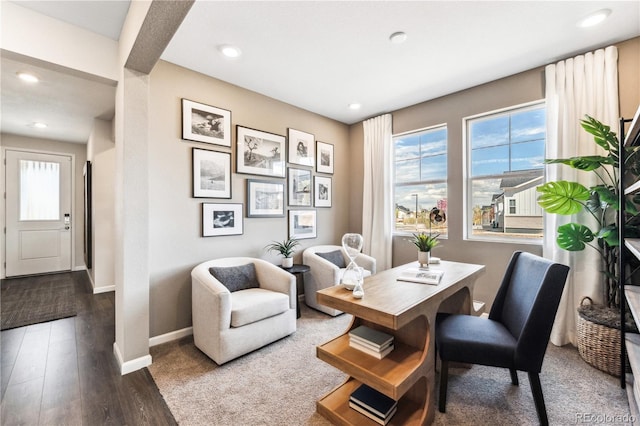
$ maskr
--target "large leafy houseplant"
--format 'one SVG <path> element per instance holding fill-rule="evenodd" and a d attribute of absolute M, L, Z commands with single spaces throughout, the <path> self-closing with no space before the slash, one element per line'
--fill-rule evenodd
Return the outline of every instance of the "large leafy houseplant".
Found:
<path fill-rule="evenodd" d="M 597 183 L 589 188 L 579 183 L 564 180 L 549 182 L 537 187 L 539 205 L 548 213 L 571 215 L 584 211 L 594 218 L 593 224 L 571 222 L 558 227 L 556 240 L 559 247 L 569 251 L 581 251 L 588 247 L 597 251 L 602 261 L 604 304 L 610 308 L 618 308 L 620 303 L 617 281 L 618 274 L 617 265 L 620 247 L 618 229 L 620 178 L 617 167 L 621 147 L 616 134 L 608 126 L 589 116 L 579 122 L 584 130 L 593 136 L 594 142 L 603 149 L 605 155 L 597 155 L 574 157 L 566 159 L 546 159 L 545 164 L 555 163 L 566 165 L 580 171 L 593 173 L 596 177 Z M 626 231 L 632 237 L 638 234 L 637 218 L 639 213 L 634 200 L 625 200 Z M 637 148 L 625 148 L 625 168 L 632 174 L 637 176 L 639 172 L 637 153 Z"/>

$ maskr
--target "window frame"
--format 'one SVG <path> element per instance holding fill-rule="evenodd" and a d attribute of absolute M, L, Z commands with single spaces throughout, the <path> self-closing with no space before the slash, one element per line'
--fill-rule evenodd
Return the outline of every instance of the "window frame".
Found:
<path fill-rule="evenodd" d="M 471 171 L 472 166 L 471 161 L 472 150 L 470 136 L 470 124 L 475 120 L 483 118 L 496 117 L 503 115 L 509 115 L 530 110 L 534 110 L 542 107 L 546 111 L 547 106 L 545 99 L 541 99 L 524 103 L 468 116 L 462 118 L 462 127 L 463 177 L 463 241 L 474 241 L 491 242 L 511 244 L 527 244 L 531 245 L 542 246 L 544 238 L 544 221 L 543 223 L 542 236 L 538 238 L 522 238 L 496 235 L 494 236 L 473 236 L 473 196 L 472 185 L 474 180 L 487 179 L 498 179 L 503 177 L 503 174 L 493 175 L 484 175 L 474 178 Z M 546 167 L 542 167 L 542 183 L 546 182 Z M 546 157 L 547 135 L 545 131 L 544 147 L 545 145 L 545 159 Z M 510 207 L 506 205 L 502 207 L 506 210 Z M 511 141 L 509 141 L 509 146 L 511 146 Z M 511 161 L 511 155 L 508 160 Z"/>
<path fill-rule="evenodd" d="M 395 139 L 402 136 L 424 133 L 429 131 L 446 130 L 446 145 L 445 154 L 447 161 L 447 172 L 443 179 L 431 179 L 406 182 L 402 182 L 402 186 L 418 185 L 423 184 L 444 184 L 447 192 L 447 201 L 449 197 L 448 187 L 449 159 L 449 131 L 447 122 L 441 123 L 421 128 L 392 134 L 391 137 L 391 158 L 391 168 L 392 189 L 391 200 L 392 236 L 409 236 L 418 231 L 417 228 L 413 230 L 397 230 L 396 225 L 395 211 L 396 205 L 396 189 L 397 185 L 395 177 L 396 175 L 396 160 Z M 439 236 L 438 239 L 448 239 L 448 223 L 447 225 L 447 233 Z"/>

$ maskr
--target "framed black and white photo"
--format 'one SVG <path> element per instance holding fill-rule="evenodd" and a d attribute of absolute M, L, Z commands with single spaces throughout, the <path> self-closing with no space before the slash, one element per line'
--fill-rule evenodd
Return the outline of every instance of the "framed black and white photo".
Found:
<path fill-rule="evenodd" d="M 314 207 L 332 207 L 332 180 L 330 177 L 316 176 L 314 178 L 314 192 L 315 196 L 314 201 Z"/>
<path fill-rule="evenodd" d="M 284 217 L 284 182 L 279 182 L 247 179 L 247 217 Z"/>
<path fill-rule="evenodd" d="M 288 206 L 300 206 L 311 207 L 311 195 L 312 191 L 311 172 L 310 170 L 292 168 L 288 168 Z"/>
<path fill-rule="evenodd" d="M 334 145 L 318 141 L 316 144 L 316 171 L 320 173 L 325 173 L 334 174 Z"/>
<path fill-rule="evenodd" d="M 289 238 L 303 239 L 316 238 L 317 234 L 316 225 L 316 210 L 289 210 Z"/>
<path fill-rule="evenodd" d="M 285 178 L 285 137 L 280 135 L 261 131 L 244 127 L 236 125 L 237 150 L 236 154 L 237 162 L 237 173 L 261 175 Z"/>
<path fill-rule="evenodd" d="M 202 237 L 217 236 L 239 235 L 243 234 L 243 217 L 242 213 L 243 205 L 239 203 L 221 204 L 215 203 L 202 203 Z"/>
<path fill-rule="evenodd" d="M 193 198 L 231 198 L 231 153 L 220 152 L 193 148 L 192 152 L 193 162 Z"/>
<path fill-rule="evenodd" d="M 288 159 L 289 163 L 290 163 L 313 167 L 315 163 L 314 159 L 315 155 L 314 145 L 315 139 L 315 135 L 290 128 L 288 130 L 288 146 L 289 150 Z"/>
<path fill-rule="evenodd" d="M 231 147 L 231 111 L 199 103 L 182 98 L 182 138 L 190 141 L 202 142 Z"/>

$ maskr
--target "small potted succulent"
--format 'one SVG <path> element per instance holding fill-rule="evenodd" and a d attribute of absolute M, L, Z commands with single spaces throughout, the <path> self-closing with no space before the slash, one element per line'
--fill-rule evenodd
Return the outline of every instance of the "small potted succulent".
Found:
<path fill-rule="evenodd" d="M 282 267 L 287 268 L 291 268 L 293 265 L 293 255 L 296 246 L 301 245 L 298 239 L 292 238 L 288 238 L 281 242 L 274 241 L 266 246 L 265 248 L 269 251 L 277 252 L 283 256 Z"/>
<path fill-rule="evenodd" d="M 439 244 L 437 238 L 440 234 L 433 235 L 422 232 L 412 234 L 413 236 L 410 240 L 418 249 L 418 261 L 421 267 L 428 266 L 429 262 L 430 253 L 433 248 Z"/>

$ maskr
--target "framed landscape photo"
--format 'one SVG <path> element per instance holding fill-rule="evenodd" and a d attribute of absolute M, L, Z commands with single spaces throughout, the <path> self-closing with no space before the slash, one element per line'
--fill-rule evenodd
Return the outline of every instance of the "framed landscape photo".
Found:
<path fill-rule="evenodd" d="M 320 173 L 325 173 L 334 174 L 334 145 L 318 141 L 316 144 L 316 171 Z"/>
<path fill-rule="evenodd" d="M 303 169 L 289 168 L 288 171 L 288 206 L 300 206 L 311 207 L 311 194 L 312 192 L 311 171 Z"/>
<path fill-rule="evenodd" d="M 220 152 L 193 148 L 192 152 L 193 162 L 193 198 L 231 198 L 231 153 Z"/>
<path fill-rule="evenodd" d="M 284 182 L 279 182 L 247 179 L 247 217 L 284 217 Z"/>
<path fill-rule="evenodd" d="M 236 125 L 237 150 L 236 154 L 237 164 L 237 173 L 261 175 L 285 178 L 285 137 L 279 135 Z"/>
<path fill-rule="evenodd" d="M 202 203 L 202 237 L 217 236 L 239 235 L 243 234 L 243 214 L 242 216 L 243 205 L 239 203 L 221 204 L 215 203 Z"/>
<path fill-rule="evenodd" d="M 316 238 L 317 234 L 316 225 L 316 210 L 289 210 L 289 238 L 303 239 Z"/>
<path fill-rule="evenodd" d="M 314 179 L 314 192 L 315 196 L 314 201 L 314 207 L 332 207 L 332 181 L 331 177 L 315 176 Z"/>
<path fill-rule="evenodd" d="M 313 134 L 308 133 L 290 128 L 288 130 L 288 144 L 289 152 L 288 161 L 290 163 L 313 167 L 315 163 L 314 158 L 314 146 L 315 138 Z"/>
<path fill-rule="evenodd" d="M 190 141 L 202 142 L 231 147 L 231 111 L 199 103 L 182 98 L 182 138 Z"/>

